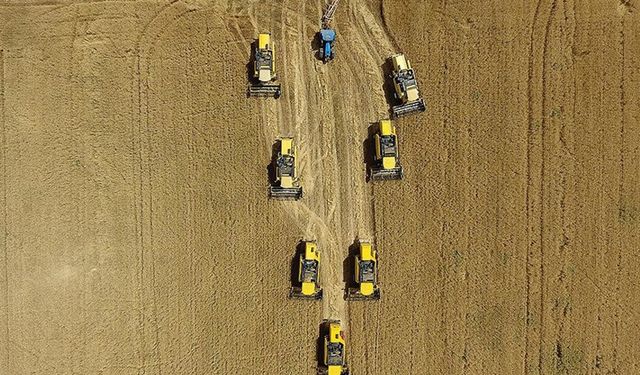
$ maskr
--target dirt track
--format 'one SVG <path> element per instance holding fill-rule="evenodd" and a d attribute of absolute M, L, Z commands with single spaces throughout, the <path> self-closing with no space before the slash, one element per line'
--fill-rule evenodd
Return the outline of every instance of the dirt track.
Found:
<path fill-rule="evenodd" d="M 312 45 L 324 1 L 187 0 L 168 2 L 68 2 L 6 1 L 0 6 L 1 170 L 0 374 L 256 374 L 314 374 L 318 325 L 323 317 L 341 318 L 346 325 L 352 374 L 640 374 L 640 238 L 640 3 L 634 1 L 540 0 L 536 3 L 501 1 L 342 0 L 336 16 L 337 60 L 325 67 L 314 58 Z M 405 51 L 416 69 L 429 111 L 397 122 L 406 177 L 401 183 L 366 184 L 362 144 L 369 124 L 388 115 L 382 68 L 385 58 L 396 51 Z M 356 238 L 374 240 L 380 252 L 382 300 L 376 303 L 344 303 L 343 260 Z M 274 138 L 292 134 L 298 142 L 305 198 L 299 202 L 275 202 L 266 200 L 267 170 Z M 245 98 L 249 45 L 258 31 L 273 31 L 284 96 L 278 101 Z M 289 301 L 290 267 L 297 240 L 317 239 L 323 251 L 323 303 Z"/>

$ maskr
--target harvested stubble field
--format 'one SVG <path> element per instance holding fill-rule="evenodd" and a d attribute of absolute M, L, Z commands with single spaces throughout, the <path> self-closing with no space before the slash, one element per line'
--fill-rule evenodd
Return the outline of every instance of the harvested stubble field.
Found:
<path fill-rule="evenodd" d="M 531 1 L 341 0 L 334 23 L 338 33 L 336 61 L 324 66 L 314 58 L 313 42 L 325 0 L 38 1 L 6 0 L 0 3 L 1 176 L 0 181 L 0 374 L 315 374 L 318 324 L 325 317 L 341 318 L 347 332 L 348 356 L 353 375 L 474 374 L 640 374 L 640 3 L 636 0 L 544 0 Z M 416 69 L 429 111 L 397 121 L 405 178 L 402 182 L 366 184 L 363 150 L 368 125 L 389 115 L 382 70 L 386 56 L 404 51 Z M 380 252 L 380 302 L 343 302 L 343 262 L 355 238 L 373 240 Z M 297 138 L 305 197 L 297 203 L 266 200 L 267 170 L 274 139 L 283 134 Z M 245 98 L 251 40 L 261 31 L 273 32 L 284 95 L 278 100 Z M 323 255 L 322 275 L 324 302 L 288 301 L 291 262 L 298 239 L 317 239 Z"/>

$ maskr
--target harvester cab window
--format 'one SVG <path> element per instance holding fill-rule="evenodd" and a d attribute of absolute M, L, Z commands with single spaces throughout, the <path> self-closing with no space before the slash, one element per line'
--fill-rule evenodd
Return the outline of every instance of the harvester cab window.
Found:
<path fill-rule="evenodd" d="M 386 157 L 391 156 L 395 156 L 396 152 L 396 139 L 395 137 L 391 135 L 386 135 L 388 136 L 383 136 L 380 138 L 380 142 L 382 146 L 382 156 Z"/>
<path fill-rule="evenodd" d="M 292 157 L 288 155 L 282 155 L 278 160 L 278 164 L 280 167 L 291 166 L 292 166 L 294 161 Z"/>
<path fill-rule="evenodd" d="M 316 282 L 317 272 L 317 262 L 314 260 L 303 260 L 302 267 L 303 265 L 303 278 L 304 280 L 308 280 L 312 282 Z"/>
<path fill-rule="evenodd" d="M 400 87 L 404 90 L 408 87 L 414 86 L 417 85 L 413 70 L 409 69 L 410 70 L 404 70 L 399 72 L 396 77 L 396 81 Z"/>
<path fill-rule="evenodd" d="M 281 172 L 285 175 L 291 175 L 293 172 L 294 162 L 294 158 L 291 156 L 287 155 L 283 155 L 278 158 L 277 162 L 277 166 L 280 168 Z"/>
<path fill-rule="evenodd" d="M 360 265 L 360 282 L 372 282 L 375 280 L 375 276 L 374 263 L 371 261 L 361 261 L 359 267 Z"/>
<path fill-rule="evenodd" d="M 269 52 L 265 51 L 258 51 L 256 54 L 256 60 L 259 66 L 262 67 L 269 67 L 270 69 L 272 58 L 271 60 L 271 55 Z"/>
<path fill-rule="evenodd" d="M 343 365 L 343 349 L 341 343 L 330 343 L 327 345 L 328 353 L 328 365 Z M 338 337 L 335 338 L 338 339 Z"/>

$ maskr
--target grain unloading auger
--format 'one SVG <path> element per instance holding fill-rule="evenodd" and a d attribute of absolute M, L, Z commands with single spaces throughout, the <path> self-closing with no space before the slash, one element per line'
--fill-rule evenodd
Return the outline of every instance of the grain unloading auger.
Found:
<path fill-rule="evenodd" d="M 281 94 L 281 85 L 275 82 L 277 79 L 275 64 L 275 48 L 270 33 L 263 33 L 259 35 L 255 46 L 253 58 L 253 81 L 249 86 L 249 95 L 256 97 L 270 97 L 279 98 Z"/>
<path fill-rule="evenodd" d="M 330 21 L 331 21 L 336 10 L 339 2 L 339 0 L 332 0 L 328 5 L 323 15 L 322 20 L 322 26 L 328 28 L 329 26 Z"/>
<path fill-rule="evenodd" d="M 392 107 L 392 113 L 394 118 L 404 116 L 418 111 L 422 112 L 426 110 L 426 106 L 423 99 L 421 98 L 415 73 L 409 62 L 403 54 L 397 54 L 390 57 L 393 67 L 393 71 L 391 75 L 395 91 L 394 96 L 401 104 Z"/>
<path fill-rule="evenodd" d="M 274 162 L 275 180 L 269 187 L 269 197 L 277 199 L 292 199 L 296 200 L 302 198 L 303 190 L 299 183 L 299 179 L 297 173 L 296 147 L 292 138 L 285 137 L 279 140 L 279 150 Z"/>
<path fill-rule="evenodd" d="M 319 284 L 320 260 L 320 255 L 315 241 L 303 241 L 304 248 L 299 257 L 298 272 L 298 281 L 299 285 L 292 286 L 290 293 L 290 298 L 317 300 L 322 299 L 323 293 L 322 289 Z"/>
<path fill-rule="evenodd" d="M 378 129 L 374 136 L 374 146 L 375 146 L 373 158 L 374 162 L 370 169 L 370 177 L 373 181 L 382 180 L 397 180 L 403 178 L 403 168 L 400 163 L 398 145 L 398 140 L 395 127 L 389 119 L 380 121 Z"/>

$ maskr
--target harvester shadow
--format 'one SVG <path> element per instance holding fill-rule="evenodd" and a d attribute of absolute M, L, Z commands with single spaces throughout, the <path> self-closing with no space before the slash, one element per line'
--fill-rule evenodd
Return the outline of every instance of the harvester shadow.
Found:
<path fill-rule="evenodd" d="M 365 165 L 366 171 L 366 182 L 370 182 L 371 178 L 371 170 L 375 163 L 374 155 L 375 153 L 374 135 L 378 132 L 379 124 L 377 123 L 369 123 L 367 137 L 364 141 L 362 145 L 363 149 L 363 161 Z"/>
<path fill-rule="evenodd" d="M 316 344 L 316 360 L 319 368 L 324 362 L 324 338 L 329 332 L 329 322 L 324 321 L 319 324 L 319 333 Z"/>
<path fill-rule="evenodd" d="M 385 94 L 385 98 L 389 107 L 389 116 L 392 117 L 392 107 L 396 104 L 396 100 L 394 96 L 395 90 L 393 83 L 392 74 L 393 70 L 393 66 L 391 58 L 387 58 L 383 64 L 381 65 L 381 69 L 383 73 L 383 90 Z"/>
<path fill-rule="evenodd" d="M 343 262 L 343 281 L 345 285 L 345 298 L 350 288 L 357 288 L 358 285 L 355 281 L 355 259 L 359 252 L 360 241 L 356 239 L 348 248 L 348 255 Z"/>
<path fill-rule="evenodd" d="M 299 259 L 304 253 L 305 247 L 305 243 L 302 239 L 296 246 L 296 250 L 294 255 L 291 261 L 291 275 L 290 280 L 291 286 L 302 287 L 298 279 L 299 269 L 300 265 Z"/>
<path fill-rule="evenodd" d="M 255 60 L 254 52 L 257 47 L 257 41 L 254 40 L 251 44 L 250 51 L 250 57 L 248 63 L 246 64 L 247 76 L 247 81 L 249 85 L 253 83 L 254 83 L 254 58 Z M 249 89 L 247 86 L 246 96 L 250 98 L 250 94 Z"/>
<path fill-rule="evenodd" d="M 267 174 L 267 181 L 270 186 L 274 185 L 276 180 L 276 170 L 275 166 L 279 151 L 280 147 L 280 140 L 277 140 L 272 146 L 270 163 L 266 166 Z"/>

